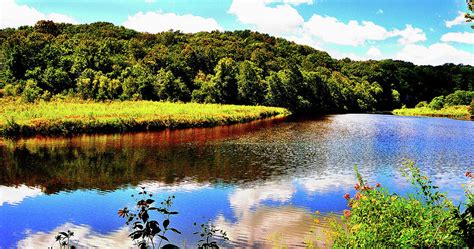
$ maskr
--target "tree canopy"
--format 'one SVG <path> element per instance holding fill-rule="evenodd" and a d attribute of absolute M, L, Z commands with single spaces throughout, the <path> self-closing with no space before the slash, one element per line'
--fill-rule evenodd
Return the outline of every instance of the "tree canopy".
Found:
<path fill-rule="evenodd" d="M 34 26 L 24 26 L 17 29 L 0 29 L 0 88 L 5 88 L 5 94 L 23 96 L 26 102 L 41 98 L 48 99 L 55 95 L 68 95 L 97 100 L 122 99 L 140 99 L 162 101 L 184 101 L 281 106 L 296 111 L 324 113 L 329 112 L 359 112 L 394 109 L 402 105 L 413 106 L 423 100 L 430 100 L 436 96 L 447 95 L 457 90 L 474 90 L 474 67 L 466 65 L 419 66 L 408 62 L 392 60 L 372 61 L 354 61 L 347 58 L 340 60 L 333 59 L 325 52 L 269 35 L 247 30 L 228 32 L 203 32 L 188 34 L 177 31 L 168 31 L 155 34 L 143 33 L 104 22 L 77 25 L 40 21 Z"/>

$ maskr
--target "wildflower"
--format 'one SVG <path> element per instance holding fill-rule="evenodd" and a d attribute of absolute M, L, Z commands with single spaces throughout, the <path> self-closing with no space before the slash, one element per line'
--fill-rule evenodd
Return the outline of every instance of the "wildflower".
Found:
<path fill-rule="evenodd" d="M 343 196 L 346 200 L 349 200 L 350 199 L 350 195 L 351 194 L 347 193 Z"/>
<path fill-rule="evenodd" d="M 358 200 L 362 197 L 362 194 L 359 192 L 357 192 L 354 197 L 357 201 Z"/>
<path fill-rule="evenodd" d="M 355 190 L 360 190 L 360 185 L 358 182 L 354 187 Z"/>
<path fill-rule="evenodd" d="M 120 209 L 118 212 L 119 217 L 128 217 L 128 214 L 129 212 L 127 208 L 123 208 L 125 209 Z"/>
<path fill-rule="evenodd" d="M 315 211 L 315 214 L 318 215 L 320 214 L 320 211 Z"/>
<path fill-rule="evenodd" d="M 361 189 L 364 190 L 369 190 L 373 189 L 371 186 L 367 185 L 366 185 Z"/>
<path fill-rule="evenodd" d="M 144 207 L 148 207 L 149 205 L 145 200 L 141 200 L 137 202 L 137 206 L 139 207 L 143 206 Z"/>
<path fill-rule="evenodd" d="M 380 183 L 376 183 L 376 187 L 378 188 L 382 186 L 381 185 Z"/>
<path fill-rule="evenodd" d="M 316 218 L 314 219 L 314 223 L 319 224 L 320 222 L 320 220 Z"/>
<path fill-rule="evenodd" d="M 349 218 L 351 214 L 351 211 L 349 210 L 344 210 L 343 213 L 345 218 Z"/>
<path fill-rule="evenodd" d="M 470 171 L 466 172 L 465 176 L 466 174 L 466 177 L 473 178 L 474 178 L 474 173 Z"/>

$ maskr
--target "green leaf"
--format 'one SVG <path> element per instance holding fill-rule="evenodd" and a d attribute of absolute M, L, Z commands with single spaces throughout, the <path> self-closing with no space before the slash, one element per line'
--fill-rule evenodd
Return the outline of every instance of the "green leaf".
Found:
<path fill-rule="evenodd" d="M 163 226 L 166 230 L 167 228 L 170 223 L 169 219 L 167 219 L 163 221 Z"/>
<path fill-rule="evenodd" d="M 168 238 L 162 235 L 157 235 L 162 239 L 168 241 L 169 241 Z"/>

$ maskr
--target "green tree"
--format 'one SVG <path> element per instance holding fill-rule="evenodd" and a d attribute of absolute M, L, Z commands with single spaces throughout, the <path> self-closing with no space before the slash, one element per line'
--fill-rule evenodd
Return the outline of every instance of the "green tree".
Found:
<path fill-rule="evenodd" d="M 238 70 L 237 66 L 234 60 L 230 58 L 224 58 L 219 61 L 214 70 L 215 74 L 211 79 L 212 90 L 211 95 L 214 100 L 219 103 L 237 103 L 238 92 L 237 83 L 237 78 L 236 78 Z"/>
<path fill-rule="evenodd" d="M 159 100 L 176 101 L 180 100 L 184 101 L 189 99 L 189 94 L 190 96 L 189 90 L 185 84 L 178 78 L 175 78 L 172 72 L 168 70 L 160 69 L 158 72 L 156 81 L 153 83 L 154 91 L 156 95 Z"/>
<path fill-rule="evenodd" d="M 262 70 L 253 63 L 247 60 L 239 64 L 239 72 L 237 76 L 238 96 L 239 102 L 245 104 L 250 105 L 254 105 L 262 103 L 265 95 L 265 88 L 262 81 Z"/>
<path fill-rule="evenodd" d="M 154 85 L 157 79 L 152 73 L 149 69 L 141 64 L 135 64 L 134 66 L 125 68 L 120 77 L 122 84 L 123 93 L 121 96 L 122 99 L 138 99 L 151 100 L 155 98 L 154 89 Z"/>
<path fill-rule="evenodd" d="M 458 90 L 446 96 L 444 103 L 445 106 L 462 105 L 469 105 L 472 99 L 474 99 L 474 91 L 468 91 Z"/>

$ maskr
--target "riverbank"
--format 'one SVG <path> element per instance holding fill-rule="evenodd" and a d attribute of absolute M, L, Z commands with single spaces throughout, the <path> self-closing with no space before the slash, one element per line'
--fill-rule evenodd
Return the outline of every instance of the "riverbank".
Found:
<path fill-rule="evenodd" d="M 51 136 L 66 136 L 78 134 L 99 133 L 113 133 L 131 131 L 139 131 L 202 127 L 208 127 L 246 122 L 271 117 L 291 115 L 289 111 L 283 108 L 259 106 L 246 106 L 213 104 L 179 103 L 144 101 L 123 101 L 103 102 L 81 101 L 64 101 L 42 102 L 29 104 L 10 99 L 0 99 L 0 137 L 26 137 L 38 135 Z"/>
<path fill-rule="evenodd" d="M 405 116 L 416 116 L 439 117 L 444 117 L 456 119 L 468 120 L 472 120 L 473 118 L 469 111 L 469 106 L 448 106 L 450 107 L 445 107 L 439 110 L 432 109 L 428 107 L 411 108 L 407 108 L 397 109 L 392 112 L 394 115 Z"/>

